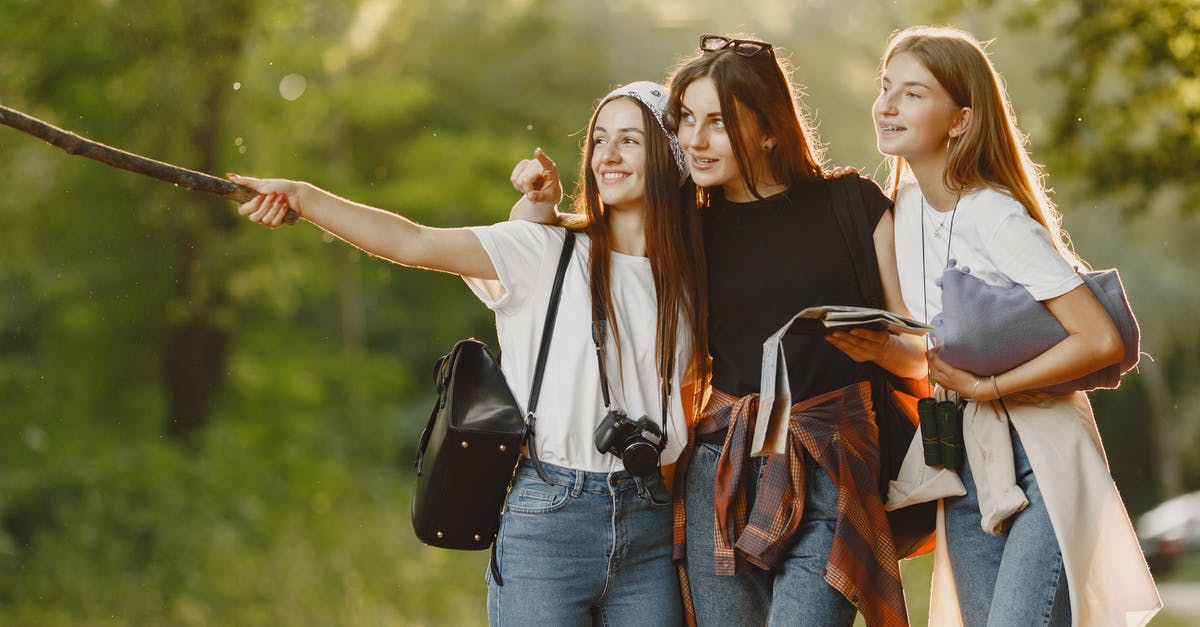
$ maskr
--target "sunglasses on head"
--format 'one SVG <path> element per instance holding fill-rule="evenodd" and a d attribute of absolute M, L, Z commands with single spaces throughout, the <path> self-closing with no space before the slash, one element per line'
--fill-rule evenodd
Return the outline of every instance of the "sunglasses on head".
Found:
<path fill-rule="evenodd" d="M 753 57 L 761 53 L 773 51 L 771 44 L 761 41 L 734 39 L 722 36 L 712 35 L 703 35 L 700 40 L 700 49 L 705 52 L 715 52 L 731 48 L 738 54 L 745 57 Z"/>

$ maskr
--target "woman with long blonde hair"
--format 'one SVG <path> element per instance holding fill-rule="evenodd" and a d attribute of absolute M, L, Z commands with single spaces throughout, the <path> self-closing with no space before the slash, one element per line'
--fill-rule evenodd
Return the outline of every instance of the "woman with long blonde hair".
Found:
<path fill-rule="evenodd" d="M 943 498 L 930 624 L 1003 625 L 1142 625 L 1162 606 L 1108 467 L 1086 393 L 1046 391 L 1122 360 L 1123 336 L 1077 272 L 1081 262 L 1067 245 L 1057 212 L 1044 190 L 1041 170 L 1031 161 L 1001 80 L 980 44 L 967 32 L 949 28 L 914 27 L 893 35 L 882 60 L 881 89 L 873 108 L 878 150 L 892 158 L 890 189 L 895 200 L 896 251 L 903 298 L 914 317 L 934 320 L 942 313 L 955 314 L 964 304 L 943 299 L 944 273 L 963 271 L 991 286 L 1021 286 L 1045 306 L 1067 332 L 1066 338 L 1024 363 L 988 377 L 949 364 L 938 345 L 928 351 L 930 380 L 966 405 L 961 413 L 965 458 L 959 473 L 965 495 Z M 974 336 L 989 338 L 989 329 L 980 327 Z M 1002 354 L 1008 347 L 996 344 L 988 349 Z"/>

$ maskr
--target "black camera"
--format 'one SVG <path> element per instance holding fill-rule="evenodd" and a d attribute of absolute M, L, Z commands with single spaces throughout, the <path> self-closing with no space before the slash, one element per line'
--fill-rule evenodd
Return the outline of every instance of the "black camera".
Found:
<path fill-rule="evenodd" d="M 596 448 L 603 453 L 610 453 L 623 460 L 625 468 L 634 477 L 645 477 L 657 474 L 659 467 L 659 456 L 665 447 L 666 439 L 660 426 L 644 415 L 636 421 L 630 419 L 623 411 L 610 410 L 594 431 L 593 437 Z"/>

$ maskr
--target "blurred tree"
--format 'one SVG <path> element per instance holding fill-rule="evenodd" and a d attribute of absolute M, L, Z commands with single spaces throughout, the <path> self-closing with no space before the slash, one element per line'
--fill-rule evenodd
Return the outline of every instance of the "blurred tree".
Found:
<path fill-rule="evenodd" d="M 1159 499 L 1174 495 L 1197 483 L 1200 467 L 1194 446 L 1200 434 L 1200 359 L 1200 337 L 1193 314 L 1200 309 L 1197 269 L 1200 259 L 1191 243 L 1200 229 L 1200 213 L 1194 200 L 1200 193 L 1196 172 L 1200 166 L 1200 5 L 1193 0 L 1040 0 L 1012 5 L 985 0 L 979 4 L 1017 29 L 1034 31 L 1044 38 L 1056 33 L 1057 43 L 1036 59 L 1041 85 L 1056 98 L 1041 132 L 1033 136 L 1037 154 L 1044 155 L 1057 191 L 1056 198 L 1076 242 L 1091 244 L 1084 251 L 1094 264 L 1119 266 L 1143 330 L 1143 358 L 1137 374 L 1119 393 L 1094 397 L 1100 410 L 1111 401 L 1114 416 L 1098 410 L 1102 427 L 1130 436 L 1156 451 L 1142 459 L 1154 465 Z M 1148 414 L 1149 430 L 1138 429 L 1143 423 L 1128 413 Z M 961 16 L 977 10 L 950 10 Z M 1128 394 L 1141 402 L 1115 397 Z"/>
<path fill-rule="evenodd" d="M 175 233 L 171 248 L 177 256 L 174 262 L 177 317 L 172 321 L 163 350 L 163 375 L 166 389 L 167 433 L 176 439 L 189 439 L 208 422 L 213 403 L 222 385 L 227 366 L 229 330 L 220 324 L 216 311 L 227 305 L 223 277 L 206 274 L 201 262 L 218 239 L 228 236 L 236 218 L 227 201 L 213 197 L 194 197 L 187 200 L 198 209 L 196 217 Z M 219 2 L 186 3 L 181 6 L 181 24 L 187 36 L 175 41 L 182 46 L 180 63 L 196 73 L 189 83 L 189 96 L 197 99 L 200 106 L 195 119 L 181 116 L 181 135 L 189 139 L 195 153 L 193 169 L 212 173 L 218 166 L 219 143 L 222 138 L 234 68 L 242 47 L 244 25 L 253 21 L 254 3 L 241 0 L 224 0 Z"/>
<path fill-rule="evenodd" d="M 1195 173 L 1200 169 L 1200 31 L 1200 5 L 1193 0 L 1043 0 L 1025 4 L 1015 16 L 1019 22 L 1066 34 L 1071 46 L 1054 60 L 1047 76 L 1062 86 L 1063 100 L 1051 136 L 1063 143 L 1057 157 L 1072 163 L 1077 171 L 1088 172 L 1096 192 L 1120 192 L 1135 184 L 1152 193 L 1177 184 L 1196 185 Z"/>
<path fill-rule="evenodd" d="M 458 337 L 493 335 L 492 316 L 455 277 L 399 268 L 371 259 L 306 224 L 271 233 L 238 218 L 228 202 L 214 204 L 147 179 L 69 157 L 26 136 L 0 133 L 0 220 L 0 395 L 8 400 L 1 416 L 0 466 L 0 624 L 88 624 L 106 617 L 137 624 L 250 624 L 310 622 L 345 624 L 463 623 L 462 615 L 478 619 L 482 590 L 446 584 L 482 569 L 477 560 L 417 548 L 404 525 L 407 455 L 428 411 L 428 365 Z M 0 99 L 17 108 L 103 142 L 197 169 L 306 179 L 344 195 L 444 227 L 504 220 L 514 196 L 507 179 L 513 163 L 541 144 L 569 174 L 577 171 L 580 137 L 593 101 L 615 83 L 659 76 L 674 52 L 648 35 L 655 25 L 589 2 L 518 1 L 488 2 L 284 0 L 244 7 L 130 0 L 49 4 L 26 0 L 0 0 Z M 183 453 L 164 432 L 198 445 Z M 622 32 L 644 45 L 620 45 Z M 637 53 L 638 68 L 621 66 Z M 65 555 L 86 566 L 66 567 Z"/>
<path fill-rule="evenodd" d="M 52 336 L 39 333 L 65 324 L 58 348 L 77 354 L 63 368 L 58 375 L 76 374 L 91 385 L 65 396 L 92 405 L 108 394 L 128 399 L 148 381 L 160 381 L 166 433 L 185 440 L 206 423 L 224 379 L 228 332 L 220 314 L 225 306 L 224 277 L 212 274 L 212 257 L 234 223 L 228 202 L 129 179 L 127 175 L 91 165 L 60 164 L 62 160 L 22 146 L 16 170 L 45 168 L 41 180 L 12 188 L 11 200 L 33 209 L 17 217 L 46 246 L 25 248 L 33 257 L 20 257 L 8 276 L 37 286 L 27 296 L 51 312 L 27 327 L 45 341 Z M 18 2 L 4 9 L 15 49 L 48 47 L 51 52 L 10 65 L 12 52 L 1 62 L 12 67 L 3 91 L 17 102 L 27 101 L 34 110 L 66 112 L 62 125 L 117 145 L 206 172 L 216 167 L 232 67 L 239 53 L 241 25 L 251 18 L 253 5 L 245 2 L 189 4 L 162 20 L 131 19 L 118 8 L 98 4 L 44 7 Z M 68 275 L 82 284 L 58 291 L 35 270 L 24 275 L 25 263 L 48 251 L 57 251 L 52 264 L 73 269 Z M 47 357 L 56 346 L 46 342 L 29 348 Z M 79 303 L 79 286 L 100 297 Z M 75 190 L 83 192 L 74 203 L 64 201 Z M 88 211 L 70 210 L 82 201 Z M 87 265 L 76 265 L 86 250 Z"/>

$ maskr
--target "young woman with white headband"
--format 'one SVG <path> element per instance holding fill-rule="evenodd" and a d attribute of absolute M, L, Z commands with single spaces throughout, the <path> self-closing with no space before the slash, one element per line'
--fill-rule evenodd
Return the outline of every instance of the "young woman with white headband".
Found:
<path fill-rule="evenodd" d="M 600 100 L 589 123 L 576 208 L 556 227 L 515 220 L 485 227 L 441 229 L 422 226 L 395 214 L 345 200 L 304 182 L 231 176 L 231 180 L 261 193 L 238 209 L 251 220 L 273 228 L 281 225 L 287 209 L 349 243 L 397 264 L 460 274 L 479 298 L 495 312 L 505 375 L 519 402 L 526 401 L 555 267 L 568 230 L 578 235 L 568 268 L 538 407 L 539 418 L 534 442 L 541 472 L 526 458 L 520 463 L 494 550 L 501 583 L 488 573 L 488 616 L 493 625 L 678 625 L 683 619 L 677 574 L 670 555 L 671 505 L 659 469 L 634 477 L 615 454 L 598 450 L 592 437 L 610 405 L 635 420 L 643 415 L 661 431 L 659 463 L 673 463 L 688 438 L 679 383 L 704 369 L 706 302 L 693 188 L 680 184 L 686 173 L 674 135 L 666 131 L 661 118 L 669 92 L 659 84 L 638 81 L 616 89 Z M 513 211 L 529 211 L 548 192 L 544 177 L 530 175 L 532 163 L 553 171 L 552 162 L 538 152 L 539 161 L 523 162 L 514 170 L 513 183 L 527 193 Z M 601 379 L 592 332 L 596 321 L 604 322 L 605 381 Z"/>

